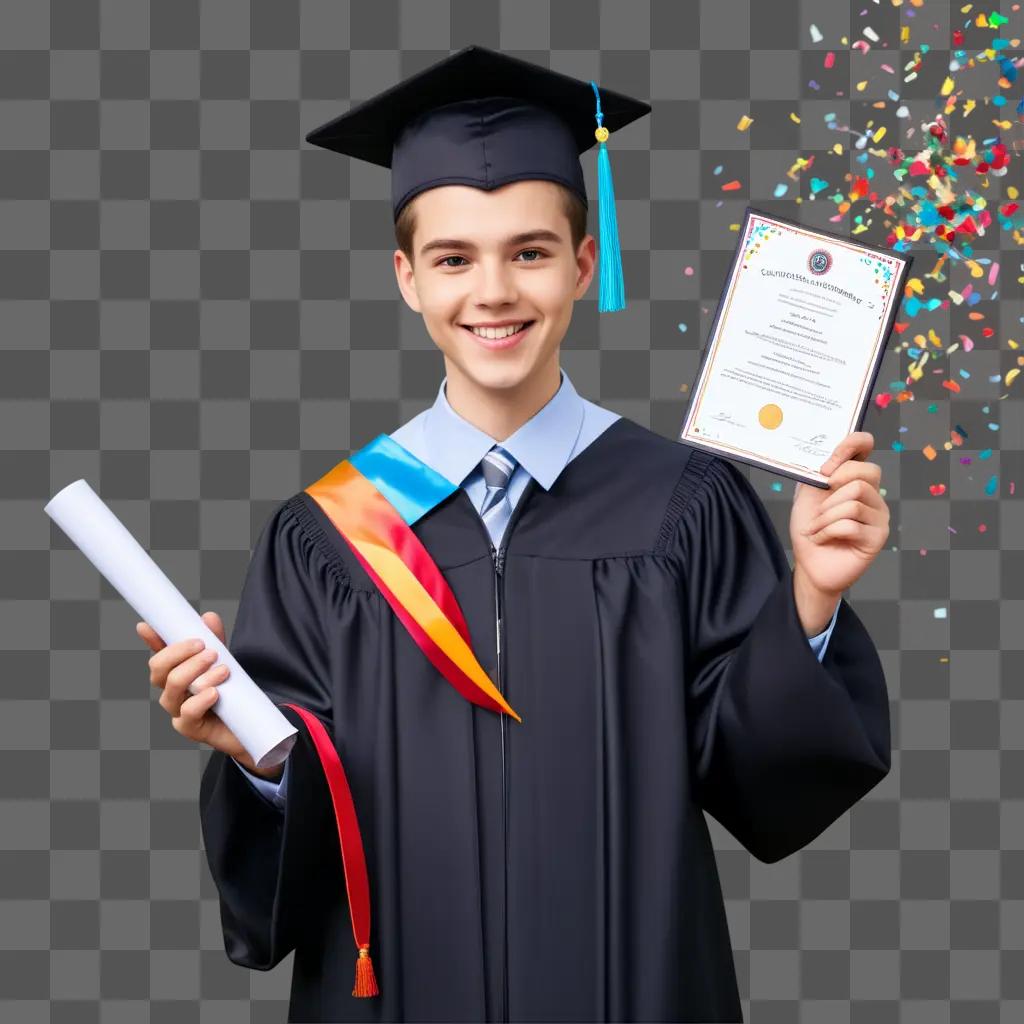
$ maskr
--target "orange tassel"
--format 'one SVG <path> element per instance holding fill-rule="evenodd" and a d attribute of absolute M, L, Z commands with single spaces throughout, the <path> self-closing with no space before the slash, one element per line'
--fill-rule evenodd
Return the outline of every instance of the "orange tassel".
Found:
<path fill-rule="evenodd" d="M 379 991 L 372 963 L 368 950 L 368 945 L 359 947 L 359 954 L 357 960 L 355 986 L 352 992 L 352 996 L 363 997 L 370 997 L 378 995 Z"/>

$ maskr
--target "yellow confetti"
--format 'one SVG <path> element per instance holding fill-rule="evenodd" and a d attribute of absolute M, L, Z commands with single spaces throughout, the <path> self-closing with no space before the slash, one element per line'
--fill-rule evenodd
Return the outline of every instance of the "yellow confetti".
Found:
<path fill-rule="evenodd" d="M 742 115 L 737 125 L 737 131 L 745 131 L 753 121 L 753 118 L 747 115 Z"/>
<path fill-rule="evenodd" d="M 799 116 L 793 112 L 790 112 L 790 118 L 793 122 L 798 124 L 802 122 Z"/>
<path fill-rule="evenodd" d="M 877 143 L 881 141 L 884 137 L 886 133 L 886 126 L 880 126 L 876 131 L 872 137 L 872 140 Z"/>
<path fill-rule="evenodd" d="M 983 268 L 975 260 L 967 259 L 966 263 L 971 272 L 971 276 L 975 278 L 983 276 L 984 272 Z"/>
<path fill-rule="evenodd" d="M 865 80 L 857 83 L 856 88 L 859 91 L 863 91 L 867 85 L 867 81 Z"/>
<path fill-rule="evenodd" d="M 905 288 L 914 294 L 920 295 L 924 294 L 924 286 L 921 280 L 917 277 L 908 279 Z"/>
<path fill-rule="evenodd" d="M 1008 186 L 1007 190 L 1007 194 L 1009 198 L 1014 199 L 1018 198 L 1018 189 L 1014 186 Z"/>
<path fill-rule="evenodd" d="M 909 25 L 902 25 L 900 35 L 902 45 L 909 42 L 910 29 Z"/>
<path fill-rule="evenodd" d="M 1019 375 L 1020 371 L 1019 368 L 1014 367 L 1009 370 L 1006 375 L 1006 385 L 1009 386 L 1015 378 Z"/>
<path fill-rule="evenodd" d="M 970 98 L 965 101 L 963 109 L 963 116 L 969 115 L 974 109 L 976 105 L 976 99 Z"/>

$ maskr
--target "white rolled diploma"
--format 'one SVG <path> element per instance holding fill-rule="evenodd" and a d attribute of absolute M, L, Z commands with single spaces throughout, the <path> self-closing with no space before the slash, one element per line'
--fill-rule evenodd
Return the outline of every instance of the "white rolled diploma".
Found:
<path fill-rule="evenodd" d="M 166 644 L 197 637 L 219 653 L 215 664 L 225 663 L 231 671 L 227 680 L 218 684 L 219 696 L 214 707 L 216 715 L 227 725 L 260 769 L 272 768 L 284 761 L 295 742 L 296 730 L 261 688 L 251 678 L 125 526 L 83 478 L 63 487 L 44 507 L 45 511 L 147 624 L 151 625 Z"/>

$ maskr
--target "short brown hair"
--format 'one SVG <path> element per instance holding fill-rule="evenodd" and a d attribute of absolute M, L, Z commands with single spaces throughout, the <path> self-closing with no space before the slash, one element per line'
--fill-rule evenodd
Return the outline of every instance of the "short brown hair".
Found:
<path fill-rule="evenodd" d="M 588 208 L 572 189 L 555 182 L 562 199 L 562 209 L 569 222 L 572 248 L 575 253 L 587 232 Z M 415 198 L 403 207 L 395 224 L 395 234 L 397 245 L 409 260 L 410 264 L 414 264 L 412 240 L 415 228 Z"/>

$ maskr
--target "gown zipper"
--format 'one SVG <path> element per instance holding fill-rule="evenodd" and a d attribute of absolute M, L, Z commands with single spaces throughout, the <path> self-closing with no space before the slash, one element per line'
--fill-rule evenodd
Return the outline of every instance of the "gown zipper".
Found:
<path fill-rule="evenodd" d="M 496 688 L 504 695 L 501 683 L 501 634 L 503 603 L 503 577 L 505 553 L 512 527 L 521 513 L 536 484 L 534 478 L 530 477 L 513 510 L 503 533 L 500 546 L 496 549 L 486 526 L 465 490 L 461 492 L 470 503 L 473 515 L 487 539 L 491 554 L 494 577 L 496 658 Z M 502 961 L 502 1010 L 501 1021 L 505 1024 L 509 1022 L 508 945 L 508 778 L 506 762 L 506 744 L 507 714 L 500 713 L 502 781 L 503 861 L 504 892 L 503 897 L 503 923 L 504 931 Z"/>
<path fill-rule="evenodd" d="M 504 586 L 505 554 L 512 527 L 522 511 L 527 499 L 538 484 L 534 477 L 529 477 L 505 527 L 501 545 L 496 549 L 485 524 L 465 489 L 461 491 L 487 541 L 495 574 L 495 648 L 496 678 L 495 685 L 504 697 L 505 692 L 502 688 L 502 619 Z M 508 772 L 506 764 L 506 730 L 508 726 L 507 715 L 501 714 L 502 746 L 502 832 L 504 881 L 503 910 L 502 918 L 505 930 L 502 953 L 502 1023 L 509 1024 L 509 928 L 508 897 L 509 860 L 508 797 Z"/>
<path fill-rule="evenodd" d="M 506 715 L 501 713 L 500 720 L 502 771 L 502 796 L 503 818 L 504 913 L 503 918 L 504 928 L 503 951 L 502 1022 L 509 1022 L 508 1003 L 508 887 L 508 837 L 507 796 L 506 743 Z M 501 602 L 504 554 L 504 545 L 496 550 L 492 543 L 491 551 L 494 567 L 496 658 L 496 687 L 501 693 L 501 639 L 502 607 Z"/>

